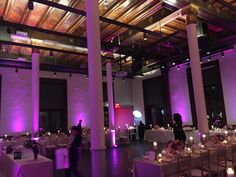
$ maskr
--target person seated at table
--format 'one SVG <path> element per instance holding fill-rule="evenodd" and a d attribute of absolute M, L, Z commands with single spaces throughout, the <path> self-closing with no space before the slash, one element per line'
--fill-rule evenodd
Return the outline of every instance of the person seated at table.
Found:
<path fill-rule="evenodd" d="M 186 136 L 184 131 L 183 128 L 182 124 L 183 124 L 181 115 L 179 113 L 175 113 L 173 116 L 173 122 L 174 122 L 173 126 L 173 130 L 175 138 L 175 140 L 178 140 L 183 142 L 184 144 L 186 140 Z"/>
<path fill-rule="evenodd" d="M 145 126 L 141 120 L 138 126 L 138 132 L 139 140 L 142 141 L 143 141 L 144 137 Z"/>
<path fill-rule="evenodd" d="M 67 177 L 70 177 L 72 172 L 75 177 L 79 177 L 78 167 L 79 157 L 79 147 L 81 146 L 82 140 L 82 136 L 80 131 L 79 131 L 77 126 L 73 126 L 71 129 L 71 135 L 73 136 L 73 140 L 70 146 L 69 151 L 69 163 L 70 165 L 68 170 L 67 171 Z"/>

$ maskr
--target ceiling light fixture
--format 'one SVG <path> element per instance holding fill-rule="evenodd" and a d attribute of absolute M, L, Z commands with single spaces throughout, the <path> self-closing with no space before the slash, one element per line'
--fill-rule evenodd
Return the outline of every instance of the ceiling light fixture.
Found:
<path fill-rule="evenodd" d="M 147 41 L 145 40 L 147 40 L 147 34 L 145 33 L 143 33 L 143 40 Z"/>
<path fill-rule="evenodd" d="M 221 57 L 224 58 L 224 51 L 221 52 Z"/>
<path fill-rule="evenodd" d="M 211 56 L 209 55 L 207 60 L 208 62 L 211 61 Z"/>
<path fill-rule="evenodd" d="M 28 8 L 29 10 L 33 10 L 34 8 L 34 2 L 31 0 L 29 0 L 28 3 Z"/>
<path fill-rule="evenodd" d="M 53 56 L 53 51 L 50 51 L 50 52 L 51 53 L 49 54 L 51 59 Z"/>
<path fill-rule="evenodd" d="M 7 33 L 10 34 L 12 33 L 12 31 L 10 27 L 8 25 L 7 28 Z"/>

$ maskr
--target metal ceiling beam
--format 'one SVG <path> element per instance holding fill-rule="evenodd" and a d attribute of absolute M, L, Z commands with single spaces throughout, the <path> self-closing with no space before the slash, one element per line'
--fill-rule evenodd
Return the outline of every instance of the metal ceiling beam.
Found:
<path fill-rule="evenodd" d="M 8 45 L 19 46 L 23 47 L 34 48 L 42 50 L 55 51 L 55 52 L 66 53 L 70 54 L 79 55 L 87 56 L 87 54 L 78 52 L 65 50 L 61 49 L 57 49 L 49 47 L 38 46 L 29 44 L 21 43 L 14 42 L 10 41 L 0 40 L 0 44 Z M 102 58 L 107 59 L 113 59 L 113 57 L 110 57 L 102 56 Z"/>
<path fill-rule="evenodd" d="M 131 25 L 117 21 L 104 17 L 101 16 L 99 17 L 100 21 L 101 21 L 115 25 L 119 26 L 133 30 L 149 34 L 150 35 L 160 37 L 160 33 L 147 30 L 133 25 Z M 60 9 L 62 10 L 71 12 L 79 15 L 87 17 L 86 16 L 86 12 L 78 9 L 72 8 L 68 6 L 66 6 L 56 3 L 50 1 L 40 0 L 32 0 L 32 1 L 49 6 Z"/>
<path fill-rule="evenodd" d="M 65 37 L 67 38 L 79 40 L 84 42 L 87 43 L 87 38 L 74 35 L 60 32 L 49 30 L 42 28 L 30 26 L 22 24 L 16 23 L 11 22 L 3 20 L 4 19 L 0 19 L 0 23 L 4 25 L 16 27 L 16 28 L 24 30 L 24 29 L 28 29 L 44 33 L 49 34 L 58 35 L 56 36 Z"/>
<path fill-rule="evenodd" d="M 232 11 L 236 12 L 236 7 L 234 6 L 233 6 L 227 2 L 223 0 L 214 0 L 216 1 L 223 5 L 224 6 L 230 9 L 230 10 L 234 10 Z"/>

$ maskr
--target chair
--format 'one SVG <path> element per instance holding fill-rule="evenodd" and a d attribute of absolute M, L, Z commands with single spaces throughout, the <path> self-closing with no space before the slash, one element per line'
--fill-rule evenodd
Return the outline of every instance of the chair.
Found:
<path fill-rule="evenodd" d="M 235 168 L 236 166 L 236 144 L 232 144 L 231 147 L 231 160 L 230 158 L 227 162 L 227 167 L 230 167 Z"/>
<path fill-rule="evenodd" d="M 227 152 L 225 147 L 221 147 L 217 149 L 216 154 L 216 161 L 210 161 L 210 170 L 211 174 L 216 174 L 220 177 L 223 177 L 224 175 L 224 173 L 227 167 Z"/>
<path fill-rule="evenodd" d="M 189 177 L 189 176 L 191 177 L 191 155 L 185 156 L 180 156 L 182 155 L 178 156 L 177 161 L 177 174 L 175 174 L 171 176 L 168 175 L 168 177 L 187 177 L 185 176 Z"/>
<path fill-rule="evenodd" d="M 192 169 L 191 172 L 191 176 L 194 177 L 201 177 L 210 176 L 210 156 L 209 151 L 205 151 L 207 152 L 201 152 L 201 158 L 200 156 L 201 162 L 201 167 L 198 169 Z"/>

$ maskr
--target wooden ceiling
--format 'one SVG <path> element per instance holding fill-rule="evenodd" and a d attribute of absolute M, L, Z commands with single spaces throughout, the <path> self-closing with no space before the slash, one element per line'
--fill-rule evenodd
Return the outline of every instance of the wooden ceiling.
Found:
<path fill-rule="evenodd" d="M 99 0 L 100 23 L 102 47 L 102 62 L 105 63 L 109 59 L 114 60 L 114 70 L 120 69 L 129 71 L 133 60 L 137 58 L 143 62 L 147 66 L 153 64 L 158 67 L 168 64 L 173 61 L 178 62 L 184 61 L 188 55 L 188 50 L 185 26 L 185 18 L 181 16 L 164 24 L 162 20 L 190 3 L 193 3 L 199 7 L 199 21 L 206 22 L 208 30 L 207 44 L 202 47 L 202 54 L 207 51 L 215 51 L 230 45 L 233 42 L 218 43 L 221 45 L 211 45 L 217 41 L 221 41 L 227 37 L 234 37 L 236 31 L 233 27 L 236 23 L 236 0 L 175 0 L 136 0 Z M 19 41 L 13 40 L 7 42 L 0 38 L 1 47 L 0 58 L 25 58 L 30 60 L 31 50 L 32 44 L 37 46 L 40 42 L 41 59 L 41 63 L 54 64 L 80 68 L 87 68 L 86 35 L 86 18 L 83 14 L 86 10 L 85 0 L 54 0 L 50 1 L 40 0 L 35 0 L 33 10 L 29 10 L 28 6 L 29 0 L 0 0 L 0 14 L 2 26 L 0 35 L 5 36 L 14 34 L 18 31 L 26 32 L 31 40 L 29 43 L 20 41 L 24 45 L 18 45 Z M 154 67 L 146 67 L 146 71 Z M 73 9 L 78 10 L 73 14 Z M 144 35 L 148 37 L 144 41 Z M 205 38 L 202 43 L 206 43 Z"/>

